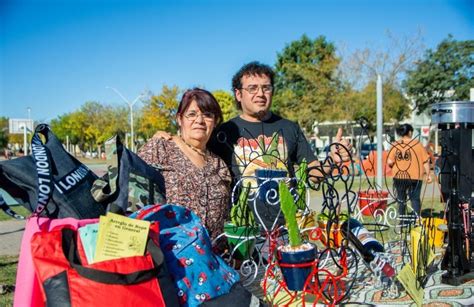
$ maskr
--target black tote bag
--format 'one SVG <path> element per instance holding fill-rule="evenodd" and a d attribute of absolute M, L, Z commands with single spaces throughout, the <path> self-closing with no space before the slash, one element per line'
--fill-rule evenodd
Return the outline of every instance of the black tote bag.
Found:
<path fill-rule="evenodd" d="M 79 219 L 96 218 L 105 213 L 105 206 L 95 201 L 91 193 L 92 183 L 98 178 L 90 169 L 66 151 L 61 143 L 46 124 L 40 124 L 36 128 L 32 138 L 32 155 L 0 162 L 0 187 L 8 193 L 19 203 L 29 210 L 39 215 L 54 218 L 62 218 L 71 217 Z"/>

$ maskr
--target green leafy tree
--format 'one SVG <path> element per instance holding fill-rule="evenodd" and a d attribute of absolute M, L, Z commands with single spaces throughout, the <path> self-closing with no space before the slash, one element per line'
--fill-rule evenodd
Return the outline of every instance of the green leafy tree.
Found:
<path fill-rule="evenodd" d="M 164 85 L 160 94 L 151 96 L 149 100 L 144 102 L 144 103 L 139 120 L 138 132 L 146 139 L 150 138 L 155 132 L 159 130 L 172 132 L 172 133 L 176 132 L 176 125 L 175 118 L 178 105 L 178 95 L 180 91 L 177 86 L 167 87 L 169 86 Z"/>
<path fill-rule="evenodd" d="M 474 87 L 474 40 L 458 41 L 450 35 L 440 43 L 434 51 L 429 49 L 422 60 L 416 65 L 415 69 L 409 71 L 406 79 L 403 84 L 408 94 L 413 100 L 418 111 L 421 112 L 428 108 L 431 104 L 444 101 L 469 100 L 469 89 Z"/>
<path fill-rule="evenodd" d="M 69 136 L 69 141 L 73 144 L 79 145 L 82 149 L 86 142 L 85 136 L 83 130 L 86 124 L 86 115 L 82 112 L 76 111 L 62 115 L 57 118 L 52 120 L 50 124 L 51 128 L 56 135 L 62 142 L 66 142 L 66 140 Z"/>
<path fill-rule="evenodd" d="M 8 126 L 8 118 L 4 117 L 0 117 L 0 149 L 5 148 L 7 145 L 9 141 Z"/>
<path fill-rule="evenodd" d="M 86 142 L 90 145 L 90 149 L 93 150 L 96 145 L 100 145 L 100 140 L 103 133 L 103 129 L 105 125 L 105 117 L 104 119 L 105 111 L 105 107 L 101 104 L 97 102 L 87 102 L 81 107 L 80 111 L 84 114 L 86 118 L 86 122 L 83 128 L 83 131 L 85 135 Z"/>
<path fill-rule="evenodd" d="M 218 102 L 221 108 L 223 114 L 223 118 L 224 122 L 238 115 L 239 113 L 237 109 L 236 108 L 234 99 L 231 93 L 228 92 L 223 90 L 217 90 L 212 93 Z"/>
<path fill-rule="evenodd" d="M 320 36 L 313 40 L 304 34 L 300 39 L 292 42 L 284 48 L 282 52 L 278 54 L 275 69 L 276 73 L 274 102 L 274 110 L 286 117 L 292 120 L 297 121 L 309 131 L 315 120 L 321 121 L 328 119 L 328 114 L 335 114 L 327 111 L 336 107 L 341 101 L 342 87 L 337 75 L 337 70 L 340 60 L 335 53 L 336 48 L 333 43 L 327 41 L 324 36 Z"/>
<path fill-rule="evenodd" d="M 105 120 L 103 129 L 103 133 L 99 139 L 99 143 L 102 144 L 108 139 L 114 135 L 119 135 L 122 140 L 123 140 L 126 132 L 129 128 L 128 124 L 127 126 L 129 115 L 129 108 L 126 106 L 113 106 L 115 107 L 108 106 L 104 111 Z"/>
<path fill-rule="evenodd" d="M 352 91 L 347 93 L 348 101 L 350 101 L 348 111 L 350 112 L 350 116 L 355 119 L 362 117 L 368 118 L 369 122 L 376 124 L 376 82 L 370 82 L 365 88 L 360 91 Z M 409 102 L 408 100 L 399 89 L 389 84 L 383 84 L 383 122 L 397 122 L 408 116 L 411 111 L 409 107 L 408 108 Z"/>
<path fill-rule="evenodd" d="M 107 139 L 116 134 L 123 136 L 127 127 L 127 121 L 128 109 L 123 106 L 114 106 L 104 105 L 97 102 L 87 102 L 77 111 L 62 115 L 57 118 L 52 120 L 50 124 L 53 131 L 64 144 L 68 137 L 71 144 L 77 144 L 82 149 L 97 150 L 100 154 L 102 145 Z"/>

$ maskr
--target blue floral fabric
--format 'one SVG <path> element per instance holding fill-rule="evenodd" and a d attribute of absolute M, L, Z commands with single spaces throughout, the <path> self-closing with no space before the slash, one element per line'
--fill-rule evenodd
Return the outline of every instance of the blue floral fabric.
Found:
<path fill-rule="evenodd" d="M 172 204 L 148 206 L 134 213 L 129 217 L 152 221 L 158 221 L 160 230 L 160 245 L 165 257 L 168 268 L 176 284 L 181 306 L 197 306 L 206 301 L 229 292 L 233 284 L 239 280 L 239 274 L 230 267 L 218 256 L 213 253 L 210 239 L 208 233 L 195 213 L 186 208 Z"/>

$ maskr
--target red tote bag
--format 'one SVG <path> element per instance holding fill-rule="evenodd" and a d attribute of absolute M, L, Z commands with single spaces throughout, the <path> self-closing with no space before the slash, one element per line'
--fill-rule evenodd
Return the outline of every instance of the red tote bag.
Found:
<path fill-rule="evenodd" d="M 65 227 L 66 224 L 68 228 L 77 229 L 88 224 L 99 222 L 98 219 L 91 219 L 79 220 L 74 218 L 54 219 L 46 218 L 30 217 L 27 221 L 21 243 L 20 254 L 18 265 L 14 298 L 14 307 L 22 307 L 26 306 L 33 307 L 40 307 L 44 306 L 43 296 L 41 292 L 41 287 L 36 277 L 32 259 L 30 243 L 32 237 L 35 233 L 42 232 L 48 232 L 57 227 Z"/>
<path fill-rule="evenodd" d="M 57 228 L 49 232 L 38 233 L 32 236 L 31 249 L 36 273 L 43 290 L 47 306 L 138 306 L 142 307 L 151 306 L 179 306 L 176 292 L 165 265 L 163 253 L 153 240 L 149 239 L 147 245 L 147 253 L 143 256 L 129 257 L 99 262 L 89 265 L 85 263 L 84 256 L 77 247 L 77 231 L 67 227 Z"/>

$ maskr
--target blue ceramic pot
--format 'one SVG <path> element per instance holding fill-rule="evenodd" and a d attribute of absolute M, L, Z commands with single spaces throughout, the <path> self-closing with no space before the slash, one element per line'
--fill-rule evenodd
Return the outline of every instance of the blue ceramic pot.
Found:
<path fill-rule="evenodd" d="M 280 257 L 279 264 L 297 264 L 308 263 L 308 265 L 304 267 L 299 268 L 285 267 L 280 266 L 283 276 L 287 286 L 288 290 L 295 291 L 303 291 L 305 282 L 312 270 L 314 264 L 311 264 L 316 258 L 317 251 L 314 245 L 312 249 L 302 251 L 290 252 L 278 251 Z"/>
<path fill-rule="evenodd" d="M 276 203 L 279 199 L 278 186 L 278 181 L 272 179 L 286 178 L 288 171 L 279 169 L 257 169 L 255 172 L 259 189 L 259 193 L 258 196 L 261 201 L 264 202 Z"/>

